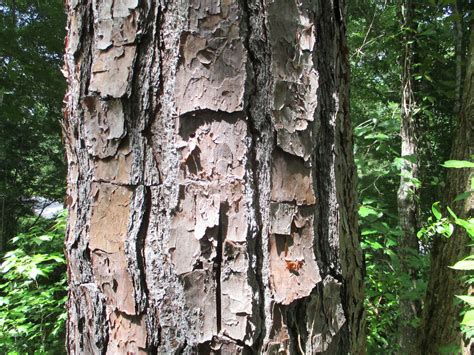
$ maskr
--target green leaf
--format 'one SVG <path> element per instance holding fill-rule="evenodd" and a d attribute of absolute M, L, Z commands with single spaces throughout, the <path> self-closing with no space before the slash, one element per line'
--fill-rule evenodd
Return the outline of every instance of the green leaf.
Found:
<path fill-rule="evenodd" d="M 36 279 L 38 275 L 39 276 L 46 276 L 46 275 L 42 270 L 35 267 L 32 269 L 31 269 L 28 275 L 29 278 L 32 279 Z"/>
<path fill-rule="evenodd" d="M 454 231 L 454 226 L 450 223 L 440 223 L 440 224 L 436 226 L 436 232 L 440 234 L 444 235 L 449 238 L 452 234 Z"/>
<path fill-rule="evenodd" d="M 378 250 L 383 248 L 383 247 L 379 242 L 375 241 L 368 241 L 367 244 L 372 248 L 375 250 Z"/>
<path fill-rule="evenodd" d="M 467 192 L 464 192 L 456 196 L 456 199 L 455 197 L 454 202 L 460 201 L 465 199 L 469 197 L 472 193 L 471 191 Z"/>
<path fill-rule="evenodd" d="M 368 216 L 371 215 L 378 215 L 378 212 L 374 209 L 370 207 L 363 205 L 359 208 L 358 214 L 359 212 L 359 216 L 363 217 L 363 218 Z"/>
<path fill-rule="evenodd" d="M 470 256 L 464 259 L 463 259 L 452 266 L 449 267 L 456 270 L 474 270 L 474 256 Z"/>
<path fill-rule="evenodd" d="M 458 218 L 455 222 L 460 226 L 464 228 L 470 237 L 473 238 L 474 236 L 474 219 L 465 220 L 463 219 Z"/>
<path fill-rule="evenodd" d="M 368 134 L 363 138 L 368 139 L 373 139 L 384 140 L 388 140 L 390 137 L 388 135 L 381 133 L 372 133 Z"/>
<path fill-rule="evenodd" d="M 51 241 L 53 238 L 53 236 L 49 235 L 42 235 L 37 238 L 41 241 Z"/>
<path fill-rule="evenodd" d="M 398 244 L 396 240 L 389 238 L 388 239 L 386 243 L 386 246 L 389 247 L 397 246 Z"/>
<path fill-rule="evenodd" d="M 474 309 L 471 309 L 465 313 L 462 321 L 461 324 L 468 326 L 474 326 Z"/>
<path fill-rule="evenodd" d="M 448 160 L 443 163 L 442 166 L 446 168 L 474 168 L 474 162 L 467 161 L 461 160 Z"/>
<path fill-rule="evenodd" d="M 50 255 L 50 258 L 58 263 L 66 264 L 66 262 L 65 258 L 60 255 Z"/>
<path fill-rule="evenodd" d="M 375 234 L 378 234 L 379 232 L 378 230 L 374 229 L 369 229 L 363 228 L 361 234 L 363 236 Z"/>
<path fill-rule="evenodd" d="M 467 303 L 471 306 L 474 306 L 474 296 L 462 295 L 456 295 L 456 297 Z"/>
<path fill-rule="evenodd" d="M 10 301 L 8 297 L 0 297 L 0 306 L 6 305 L 10 303 Z"/>
<path fill-rule="evenodd" d="M 456 220 L 458 219 L 458 218 L 452 209 L 448 206 L 447 205 L 447 209 L 451 216 Z"/>
<path fill-rule="evenodd" d="M 440 209 L 440 202 L 436 202 L 432 205 L 431 209 L 433 214 L 437 220 L 440 220 L 442 216 Z"/>

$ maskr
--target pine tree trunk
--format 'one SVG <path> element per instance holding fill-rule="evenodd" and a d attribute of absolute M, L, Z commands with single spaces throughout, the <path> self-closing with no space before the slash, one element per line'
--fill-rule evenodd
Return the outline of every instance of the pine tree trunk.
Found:
<path fill-rule="evenodd" d="M 448 267 L 467 256 L 469 252 L 468 245 L 469 239 L 463 229 L 456 226 L 453 235 L 447 240 L 441 237 L 435 238 L 431 258 L 431 266 L 428 287 L 423 314 L 423 335 L 420 348 L 428 354 L 439 352 L 442 347 L 457 346 L 461 345 L 460 318 L 461 305 L 455 298 L 455 294 L 466 294 L 467 290 L 466 284 L 460 279 L 461 273 Z M 451 153 L 451 160 L 471 160 L 474 153 L 474 34 L 471 30 L 470 43 L 470 56 L 468 61 L 463 93 L 464 97 L 462 102 L 456 134 Z M 471 191 L 471 180 L 474 176 L 473 169 L 449 169 L 446 178 L 446 186 L 444 200 L 444 204 L 451 207 L 459 217 L 465 218 L 474 214 L 474 195 L 470 194 L 468 198 L 457 202 L 453 202 L 456 196 L 466 191 Z"/>
<path fill-rule="evenodd" d="M 356 226 L 355 174 L 348 109 L 348 68 L 345 38 L 345 7 L 342 1 L 214 1 L 210 0 L 174 1 L 102 0 L 69 0 L 66 68 L 69 85 L 64 131 L 69 165 L 68 184 L 69 221 L 66 244 L 70 287 L 68 304 L 67 345 L 70 354 L 181 353 L 292 353 L 360 354 L 364 352 L 362 259 Z"/>
<path fill-rule="evenodd" d="M 414 10 L 414 4 L 409 0 L 402 0 L 402 25 L 404 30 L 402 64 L 402 93 L 401 116 L 401 156 L 404 160 L 400 173 L 401 177 L 398 192 L 398 212 L 402 235 L 399 245 L 399 254 L 402 282 L 402 286 L 400 294 L 400 336 L 399 340 L 400 354 L 414 354 L 417 348 L 418 330 L 414 323 L 420 314 L 420 302 L 412 298 L 416 287 L 417 271 L 410 263 L 411 258 L 418 253 L 418 241 L 417 237 L 418 223 L 418 193 L 416 183 L 418 176 L 418 165 L 417 161 L 418 145 L 416 134 L 415 112 L 416 104 L 414 95 L 413 80 L 414 54 L 413 50 L 414 36 L 414 24 L 413 20 Z"/>

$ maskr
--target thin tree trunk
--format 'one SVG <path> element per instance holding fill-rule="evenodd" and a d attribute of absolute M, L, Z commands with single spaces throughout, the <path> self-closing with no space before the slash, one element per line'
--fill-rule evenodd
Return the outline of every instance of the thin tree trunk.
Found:
<path fill-rule="evenodd" d="M 463 44 L 464 42 L 464 29 L 462 15 L 463 17 L 463 8 L 461 0 L 457 0 L 453 6 L 453 12 L 455 16 L 454 22 L 455 44 L 455 57 L 456 71 L 455 94 L 454 113 L 458 116 L 461 105 L 462 100 L 463 74 L 463 64 L 465 60 L 464 55 L 465 48 Z"/>
<path fill-rule="evenodd" d="M 402 282 L 402 288 L 400 294 L 400 332 L 399 345 L 401 354 L 414 354 L 417 348 L 417 328 L 415 323 L 420 314 L 420 303 L 411 296 L 416 288 L 417 272 L 410 263 L 410 259 L 418 253 L 418 241 L 417 237 L 418 223 L 418 190 L 415 183 L 418 178 L 418 167 L 417 158 L 418 148 L 415 118 L 416 104 L 414 95 L 413 80 L 414 55 L 413 51 L 414 35 L 415 28 L 413 19 L 414 11 L 414 5 L 411 0 L 403 0 L 401 4 L 402 23 L 404 35 L 403 41 L 402 70 L 402 83 L 401 124 L 400 134 L 401 138 L 401 156 L 404 160 L 401 169 L 401 177 L 398 192 L 398 212 L 402 235 L 399 245 L 399 253 Z"/>
<path fill-rule="evenodd" d="M 455 298 L 455 294 L 463 294 L 467 293 L 467 287 L 460 278 L 461 273 L 448 267 L 469 254 L 468 244 L 469 239 L 461 228 L 456 227 L 452 236 L 447 240 L 441 237 L 435 238 L 431 258 L 431 266 L 428 286 L 423 315 L 423 335 L 421 339 L 421 348 L 426 354 L 437 353 L 442 349 L 451 346 L 459 347 L 462 338 L 459 326 L 461 305 Z M 467 65 L 466 77 L 464 81 L 464 93 L 463 102 L 461 107 L 456 135 L 452 148 L 451 159 L 456 160 L 471 160 L 474 153 L 474 34 L 471 30 L 470 43 L 470 55 Z M 471 180 L 474 176 L 473 169 L 449 169 L 447 173 L 444 204 L 450 206 L 460 218 L 464 218 L 473 214 L 474 204 L 474 197 L 471 193 L 468 198 L 454 203 L 455 197 L 464 192 L 471 190 Z"/>
<path fill-rule="evenodd" d="M 221 353 L 362 354 L 364 349 L 362 257 L 357 237 L 355 179 L 348 105 L 348 66 L 345 39 L 345 7 L 343 1 L 217 1 L 206 0 L 157 2 L 132 0 L 68 1 L 68 27 L 66 66 L 69 88 L 64 126 L 69 166 L 68 183 L 69 220 L 66 244 L 69 279 L 67 348 L 71 354 L 94 353 Z"/>

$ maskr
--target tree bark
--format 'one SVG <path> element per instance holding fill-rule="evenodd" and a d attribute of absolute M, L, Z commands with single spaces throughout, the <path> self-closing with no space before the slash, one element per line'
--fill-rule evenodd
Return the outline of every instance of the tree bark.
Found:
<path fill-rule="evenodd" d="M 355 178 L 348 104 L 348 65 L 345 38 L 345 7 L 343 1 L 210 1 L 69 0 L 66 68 L 69 85 L 64 127 L 69 168 L 68 189 L 69 220 L 66 243 L 69 280 L 67 346 L 70 354 L 89 353 L 119 354 L 132 353 L 292 353 L 360 354 L 364 352 L 362 256 L 359 248 L 356 217 Z"/>
<path fill-rule="evenodd" d="M 461 0 L 456 0 L 452 7 L 453 13 L 455 17 L 453 22 L 455 43 L 455 59 L 456 71 L 455 90 L 455 94 L 454 111 L 455 115 L 459 115 L 459 111 L 461 106 L 462 101 L 463 75 L 463 64 L 465 60 L 464 55 L 465 51 L 464 44 L 463 46 L 464 40 L 463 11 L 463 5 Z"/>
<path fill-rule="evenodd" d="M 459 326 L 461 305 L 455 298 L 455 294 L 466 294 L 467 287 L 460 277 L 461 273 L 448 267 L 468 255 L 469 250 L 468 245 L 469 239 L 463 229 L 455 227 L 453 235 L 448 239 L 440 237 L 434 240 L 431 258 L 431 266 L 428 285 L 423 314 L 423 335 L 421 339 L 421 348 L 426 354 L 437 353 L 442 348 L 453 346 L 460 347 L 462 337 Z M 470 42 L 470 56 L 468 61 L 463 93 L 463 101 L 460 111 L 456 135 L 452 148 L 451 159 L 456 160 L 471 160 L 474 153 L 474 134 L 473 129 L 474 125 L 474 33 L 471 29 Z M 455 197 L 466 191 L 471 191 L 471 180 L 474 176 L 473 169 L 449 169 L 447 173 L 444 204 L 449 206 L 454 210 L 458 217 L 465 218 L 473 215 L 474 201 L 474 196 L 471 192 L 468 198 L 454 203 Z"/>
<path fill-rule="evenodd" d="M 418 254 L 418 241 L 417 236 L 418 224 L 419 200 L 416 182 L 418 178 L 418 165 L 417 161 L 418 147 L 415 118 L 416 106 L 413 84 L 414 53 L 413 49 L 415 25 L 413 20 L 414 12 L 414 5 L 411 0 L 402 0 L 401 5 L 402 24 L 403 30 L 402 79 L 401 127 L 400 131 L 401 141 L 401 157 L 403 161 L 400 173 L 401 177 L 397 197 L 399 221 L 402 233 L 399 245 L 399 254 L 402 282 L 400 296 L 399 345 L 401 354 L 413 354 L 417 349 L 418 329 L 415 323 L 420 314 L 420 301 L 413 298 L 417 278 L 417 271 L 409 260 Z"/>

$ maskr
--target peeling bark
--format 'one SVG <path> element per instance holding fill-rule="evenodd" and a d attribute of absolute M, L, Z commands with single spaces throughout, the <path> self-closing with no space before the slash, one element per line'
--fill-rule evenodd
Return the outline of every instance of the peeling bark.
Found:
<path fill-rule="evenodd" d="M 68 344 L 69 353 L 216 353 L 364 353 L 362 258 L 357 236 L 355 182 L 350 123 L 348 115 L 348 75 L 344 1 L 213 1 L 207 0 L 163 2 L 128 0 L 68 1 L 68 37 L 65 55 L 69 86 L 64 127 L 69 167 L 68 182 L 69 221 L 66 242 L 69 269 Z"/>

